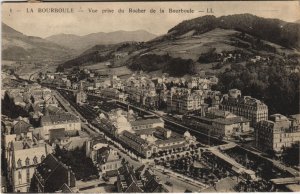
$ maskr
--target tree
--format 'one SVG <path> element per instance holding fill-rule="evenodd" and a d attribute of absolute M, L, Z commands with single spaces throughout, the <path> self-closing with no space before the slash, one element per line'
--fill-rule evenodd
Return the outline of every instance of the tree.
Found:
<path fill-rule="evenodd" d="M 283 156 L 283 162 L 284 162 L 289 165 L 299 165 L 299 155 L 300 149 L 299 151 L 300 143 L 297 143 L 293 144 L 291 145 L 293 146 L 283 149 L 282 158 Z"/>

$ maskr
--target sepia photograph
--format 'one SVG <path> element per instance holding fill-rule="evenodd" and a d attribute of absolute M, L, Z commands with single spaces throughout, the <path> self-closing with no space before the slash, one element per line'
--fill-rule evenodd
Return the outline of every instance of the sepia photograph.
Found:
<path fill-rule="evenodd" d="M 146 1 L 137 2 L 2 2 L 1 47 L 1 193 L 179 193 L 300 192 L 300 187 L 300 83 L 300 1 Z"/>

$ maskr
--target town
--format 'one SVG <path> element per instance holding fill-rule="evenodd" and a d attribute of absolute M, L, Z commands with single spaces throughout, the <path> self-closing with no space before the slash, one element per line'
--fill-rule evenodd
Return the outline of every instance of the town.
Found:
<path fill-rule="evenodd" d="M 180 77 L 172 77 L 165 73 L 159 76 L 155 76 L 139 71 L 124 77 L 111 74 L 104 75 L 83 67 L 77 71 L 69 72 L 39 72 L 34 79 L 25 79 L 15 76 L 9 76 L 7 72 L 2 72 L 2 87 L 1 91 L 2 105 L 1 125 L 2 157 L 2 192 L 85 192 L 89 193 L 144 192 L 148 193 L 171 192 L 258 192 L 299 191 L 299 167 L 300 114 L 284 115 L 279 113 L 269 114 L 268 106 L 263 100 L 245 95 L 238 89 L 232 87 L 226 94 L 214 89 L 219 80 L 217 76 L 203 71 L 195 75 Z"/>

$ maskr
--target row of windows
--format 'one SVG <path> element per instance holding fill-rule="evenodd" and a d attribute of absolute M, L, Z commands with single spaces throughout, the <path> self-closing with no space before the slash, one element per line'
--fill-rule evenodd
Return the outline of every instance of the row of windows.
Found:
<path fill-rule="evenodd" d="M 159 143 L 158 147 L 163 147 L 175 145 L 183 144 L 185 142 L 183 141 L 179 141 L 177 142 L 166 143 L 160 144 Z"/>
<path fill-rule="evenodd" d="M 103 165 L 103 170 L 106 170 L 104 169 L 109 170 L 113 170 L 118 169 L 119 165 L 118 167 L 118 163 L 114 163 L 116 164 L 111 164 Z"/>
<path fill-rule="evenodd" d="M 269 108 L 265 105 L 261 105 L 257 107 L 256 106 L 242 105 L 231 104 L 225 103 L 220 104 L 224 107 L 238 109 L 255 110 L 263 110 L 267 111 L 268 109 Z"/>
<path fill-rule="evenodd" d="M 31 179 L 30 172 L 30 168 L 27 168 L 26 171 L 26 183 L 30 183 Z M 19 184 L 22 184 L 22 171 L 20 171 L 22 170 L 18 171 L 18 180 Z"/>
<path fill-rule="evenodd" d="M 133 128 L 134 130 L 143 129 L 152 128 L 152 124 L 149 124 L 147 125 L 134 126 Z"/>
<path fill-rule="evenodd" d="M 38 158 L 35 156 L 33 159 L 33 163 L 34 165 L 38 164 Z M 27 157 L 25 161 L 25 165 L 28 166 L 30 165 L 30 159 Z M 20 158 L 17 163 L 19 169 L 20 168 L 22 167 L 22 161 Z M 46 158 L 45 157 L 43 154 L 41 157 L 41 161 L 42 161 Z"/>

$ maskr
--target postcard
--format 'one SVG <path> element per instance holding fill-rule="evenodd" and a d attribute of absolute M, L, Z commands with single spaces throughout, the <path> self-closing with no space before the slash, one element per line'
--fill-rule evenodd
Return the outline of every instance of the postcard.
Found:
<path fill-rule="evenodd" d="M 191 192 L 208 193 L 231 192 L 295 192 L 300 190 L 299 164 L 300 130 L 300 6 L 299 1 L 147 1 L 141 2 L 2 2 L 1 59 L 1 145 L 1 192 L 6 193 L 25 192 L 23 193 L 178 193 Z"/>

